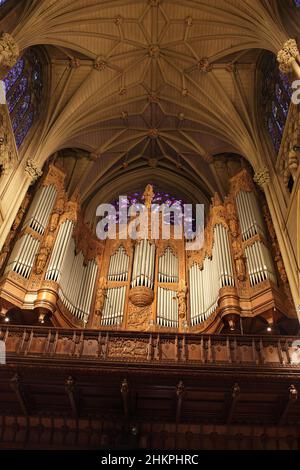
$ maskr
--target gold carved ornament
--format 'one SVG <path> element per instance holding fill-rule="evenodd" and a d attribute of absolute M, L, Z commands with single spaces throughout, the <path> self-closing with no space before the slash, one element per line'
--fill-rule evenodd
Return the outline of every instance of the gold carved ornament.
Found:
<path fill-rule="evenodd" d="M 255 192 L 255 188 L 253 180 L 251 176 L 247 170 L 243 169 L 238 173 L 230 179 L 230 196 L 234 197 L 238 196 L 237 195 L 240 191 L 251 192 Z"/>
<path fill-rule="evenodd" d="M 155 195 L 153 188 L 154 187 L 150 184 L 148 184 L 145 189 L 143 196 L 144 196 L 145 205 L 147 209 L 150 209 L 151 207 L 152 202 Z"/>
<path fill-rule="evenodd" d="M 6 76 L 9 71 L 16 63 L 19 57 L 19 52 L 20 54 L 19 48 L 13 37 L 8 33 L 3 32 L 0 36 L 0 79 L 2 79 Z"/>
<path fill-rule="evenodd" d="M 187 311 L 187 297 L 188 289 L 185 280 L 182 279 L 179 281 L 177 294 L 178 302 L 178 306 L 179 318 L 182 319 L 186 319 Z"/>
<path fill-rule="evenodd" d="M 105 301 L 107 294 L 107 287 L 108 289 L 107 280 L 103 277 L 102 276 L 99 280 L 95 304 L 95 314 L 101 318 L 102 312 L 104 307 Z"/>
<path fill-rule="evenodd" d="M 243 283 L 246 279 L 246 259 L 244 255 L 241 238 L 237 213 L 235 204 L 233 198 L 229 196 L 225 200 L 225 204 L 227 215 L 228 225 L 232 240 L 231 241 L 232 250 L 233 254 L 234 262 L 236 270 L 237 280 Z"/>
<path fill-rule="evenodd" d="M 203 262 L 206 257 L 212 258 L 213 239 L 214 233 L 214 227 L 217 225 L 222 225 L 228 230 L 228 224 L 226 218 L 226 209 L 219 195 L 216 192 L 212 199 L 208 221 L 207 221 L 204 233 L 204 244 L 203 248 L 195 252 L 188 252 L 189 263 L 189 267 L 196 263 L 202 270 L 203 267 Z"/>
<path fill-rule="evenodd" d="M 293 71 L 293 65 L 297 63 L 297 59 L 299 58 L 299 52 L 297 43 L 295 39 L 290 39 L 285 42 L 285 43 L 282 48 L 278 53 L 277 56 L 277 60 L 279 64 L 279 68 L 281 72 L 287 74 Z"/>

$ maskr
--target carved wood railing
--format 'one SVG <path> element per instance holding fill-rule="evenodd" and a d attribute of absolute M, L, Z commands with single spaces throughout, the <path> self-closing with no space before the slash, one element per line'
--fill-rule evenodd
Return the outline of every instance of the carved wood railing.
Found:
<path fill-rule="evenodd" d="M 188 335 L 110 332 L 104 332 L 93 330 L 71 330 L 42 327 L 28 327 L 3 325 L 0 329 L 0 339 L 6 343 L 7 363 L 18 363 L 26 358 L 33 363 L 42 359 L 49 364 L 59 361 L 73 366 L 84 361 L 86 368 L 103 363 L 150 364 L 156 366 L 167 365 L 171 366 L 181 365 L 198 368 L 210 366 L 237 368 L 245 368 L 296 369 L 300 368 L 300 337 L 266 336 L 226 336 Z"/>

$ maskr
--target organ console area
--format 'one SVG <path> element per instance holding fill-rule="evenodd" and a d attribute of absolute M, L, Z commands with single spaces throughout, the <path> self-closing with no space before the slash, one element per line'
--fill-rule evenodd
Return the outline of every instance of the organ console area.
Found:
<path fill-rule="evenodd" d="M 51 163 L 34 190 L 27 194 L 12 227 L 0 256 L 2 274 L 0 286 L 1 321 L 16 323 L 21 314 L 22 322 L 48 324 L 58 327 L 68 327 L 110 330 L 199 333 L 243 332 L 243 323 L 258 319 L 271 332 L 282 319 L 295 318 L 295 312 L 283 263 L 269 212 L 263 197 L 254 183 L 251 175 L 245 168 L 231 178 L 229 195 L 223 200 L 215 193 L 209 212 L 206 216 L 204 244 L 200 250 L 187 252 L 184 239 L 175 239 L 172 225 L 170 239 L 152 239 L 150 229 L 148 237 L 135 240 L 118 236 L 115 240 L 100 241 L 85 219 L 78 192 L 68 198 L 65 186 L 65 173 Z M 145 202 L 149 211 L 153 189 L 149 184 L 145 192 Z"/>

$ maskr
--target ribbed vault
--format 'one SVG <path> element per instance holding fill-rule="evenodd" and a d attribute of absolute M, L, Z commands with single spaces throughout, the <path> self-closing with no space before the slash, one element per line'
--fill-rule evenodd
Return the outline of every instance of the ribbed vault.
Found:
<path fill-rule="evenodd" d="M 118 172 L 140 171 L 143 167 L 158 172 L 185 172 L 185 177 L 196 175 L 206 197 L 219 187 L 212 169 L 213 155 L 228 152 L 240 153 L 255 167 L 261 166 L 268 147 L 264 141 L 256 113 L 257 58 L 261 50 L 278 51 L 289 36 L 282 23 L 280 2 L 273 0 L 83 0 L 24 0 L 18 15 L 11 14 L 7 20 L 12 34 L 22 49 L 35 45 L 44 45 L 51 59 L 51 87 L 49 91 L 49 104 L 45 109 L 43 126 L 23 151 L 24 156 L 34 157 L 41 165 L 53 154 L 63 148 L 79 148 L 92 154 L 79 182 L 83 199 L 89 201 L 102 184 L 101 178 L 114 175 L 121 177 Z"/>

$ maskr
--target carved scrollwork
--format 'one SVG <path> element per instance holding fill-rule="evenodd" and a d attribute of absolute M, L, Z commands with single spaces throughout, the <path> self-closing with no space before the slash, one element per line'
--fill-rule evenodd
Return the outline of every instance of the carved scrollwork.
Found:
<path fill-rule="evenodd" d="M 117 338 L 115 339 L 110 339 L 108 346 L 108 357 L 124 357 L 133 359 L 137 360 L 142 359 L 146 359 L 148 352 L 148 346 L 147 342 L 141 340 L 135 339 L 131 339 Z"/>
<path fill-rule="evenodd" d="M 242 169 L 237 175 L 233 176 L 230 180 L 230 194 L 234 197 L 242 190 L 246 192 L 253 192 L 255 189 L 252 177 L 246 169 Z"/>
<path fill-rule="evenodd" d="M 152 308 L 151 306 L 142 307 L 138 307 L 129 302 L 128 310 L 128 314 L 127 325 L 129 329 L 134 330 L 143 331 L 147 331 L 149 327 L 149 322 L 151 318 Z"/>
<path fill-rule="evenodd" d="M 96 296 L 95 309 L 95 313 L 97 316 L 101 316 L 107 294 L 107 280 L 103 277 L 99 279 L 99 281 L 98 288 Z"/>
<path fill-rule="evenodd" d="M 187 310 L 187 295 L 188 289 L 185 280 L 181 279 L 178 285 L 177 297 L 178 299 L 178 307 L 179 317 L 180 319 L 184 319 L 186 318 Z"/>
<path fill-rule="evenodd" d="M 65 174 L 58 168 L 52 164 L 53 165 L 50 165 L 46 175 L 42 183 L 42 186 L 54 185 L 58 192 L 64 191 L 63 190 L 64 186 Z"/>

